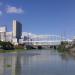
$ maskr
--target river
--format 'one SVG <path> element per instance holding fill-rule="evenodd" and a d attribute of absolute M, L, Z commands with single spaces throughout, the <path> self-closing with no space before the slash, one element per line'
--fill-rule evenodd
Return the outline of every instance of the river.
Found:
<path fill-rule="evenodd" d="M 75 75 L 75 57 L 73 53 L 73 55 L 69 53 L 61 52 L 63 53 L 56 51 L 58 50 L 30 50 L 26 51 L 15 52 L 9 53 L 0 53 L 0 75 Z"/>

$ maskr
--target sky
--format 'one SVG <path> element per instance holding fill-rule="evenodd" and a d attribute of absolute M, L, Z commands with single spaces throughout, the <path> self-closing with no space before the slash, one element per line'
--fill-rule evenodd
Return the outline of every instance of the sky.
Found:
<path fill-rule="evenodd" d="M 22 31 L 28 32 L 36 34 L 53 34 L 62 35 L 66 37 L 66 38 L 70 38 L 74 36 L 75 34 L 75 0 L 0 0 L 0 26 L 5 25 L 7 26 L 8 31 L 12 31 L 12 23 L 13 19 L 20 21 L 22 24 Z"/>

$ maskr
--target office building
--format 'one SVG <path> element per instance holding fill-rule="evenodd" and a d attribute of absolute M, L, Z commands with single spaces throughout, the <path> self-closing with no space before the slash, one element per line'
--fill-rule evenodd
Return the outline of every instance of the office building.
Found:
<path fill-rule="evenodd" d="M 13 43 L 15 39 L 17 43 L 19 43 L 19 39 L 21 39 L 22 31 L 22 24 L 19 22 L 15 20 L 13 20 Z"/>
<path fill-rule="evenodd" d="M 6 26 L 1 26 L 0 29 L 0 40 L 2 41 L 6 41 L 6 30 L 7 32 Z"/>

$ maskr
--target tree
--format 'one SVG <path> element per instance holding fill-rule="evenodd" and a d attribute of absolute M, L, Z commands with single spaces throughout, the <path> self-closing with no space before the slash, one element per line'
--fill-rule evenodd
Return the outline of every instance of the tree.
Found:
<path fill-rule="evenodd" d="M 14 49 L 14 45 L 12 43 L 8 42 L 0 41 L 0 44 L 1 48 L 5 50 Z"/>

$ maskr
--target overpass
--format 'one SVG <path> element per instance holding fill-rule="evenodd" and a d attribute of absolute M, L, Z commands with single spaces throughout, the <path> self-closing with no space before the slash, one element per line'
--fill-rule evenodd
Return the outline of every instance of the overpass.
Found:
<path fill-rule="evenodd" d="M 58 35 L 36 35 L 32 36 L 28 35 L 27 37 L 29 38 L 27 40 L 23 40 L 23 44 L 24 43 L 28 45 L 50 45 L 48 46 L 53 45 L 58 45 L 62 42 L 61 41 L 65 40 L 63 39 L 65 38 Z"/>

